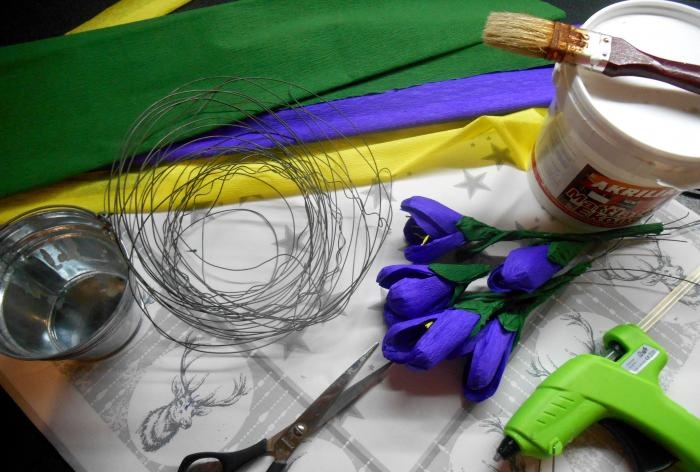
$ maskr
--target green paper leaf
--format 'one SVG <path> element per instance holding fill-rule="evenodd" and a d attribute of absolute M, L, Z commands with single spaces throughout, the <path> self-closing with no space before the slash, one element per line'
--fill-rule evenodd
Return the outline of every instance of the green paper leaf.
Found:
<path fill-rule="evenodd" d="M 468 241 L 480 241 L 497 237 L 506 232 L 488 225 L 468 216 L 464 216 L 457 222 L 456 226 L 464 235 Z"/>
<path fill-rule="evenodd" d="M 466 289 L 466 286 L 463 284 L 456 284 L 453 291 L 453 294 L 450 301 L 450 305 L 453 305 L 459 298 Z"/>
<path fill-rule="evenodd" d="M 469 337 L 472 337 L 477 335 L 483 328 L 489 319 L 490 317 L 486 315 L 482 314 L 480 314 L 480 319 L 474 327 L 470 333 Z"/>
<path fill-rule="evenodd" d="M 490 317 L 504 306 L 506 300 L 495 300 L 491 301 L 477 300 L 471 300 L 457 302 L 454 307 L 475 312 Z"/>
<path fill-rule="evenodd" d="M 490 302 L 494 301 L 507 299 L 510 294 L 501 293 L 484 291 L 480 291 L 476 292 L 463 293 L 459 298 L 459 303 L 470 301 L 481 301 Z"/>
<path fill-rule="evenodd" d="M 540 305 L 549 299 L 555 293 L 574 279 L 585 272 L 592 264 L 588 261 L 576 265 L 562 275 L 553 278 L 547 283 L 531 294 L 520 294 L 511 298 L 513 304 L 508 306 L 509 311 L 513 312 L 525 317 Z"/>
<path fill-rule="evenodd" d="M 584 242 L 562 241 L 556 241 L 550 243 L 548 248 L 547 257 L 550 261 L 563 267 L 567 265 L 582 252 L 586 245 Z"/>
<path fill-rule="evenodd" d="M 505 330 L 512 332 L 518 333 L 521 331 L 525 321 L 525 316 L 515 313 L 503 313 L 498 315 L 498 319 L 501 324 Z"/>
<path fill-rule="evenodd" d="M 504 300 L 487 301 L 479 300 L 466 300 L 453 305 L 457 308 L 474 312 L 480 316 L 480 319 L 470 333 L 470 337 L 477 334 L 491 317 L 502 308 L 505 303 Z"/>
<path fill-rule="evenodd" d="M 431 270 L 439 276 L 449 281 L 461 284 L 468 284 L 475 280 L 488 274 L 491 269 L 491 266 L 483 264 L 453 264 L 433 263 L 428 266 Z"/>

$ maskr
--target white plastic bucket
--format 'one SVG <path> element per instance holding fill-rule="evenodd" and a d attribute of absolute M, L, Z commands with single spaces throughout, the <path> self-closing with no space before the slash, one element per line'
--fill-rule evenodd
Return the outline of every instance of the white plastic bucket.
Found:
<path fill-rule="evenodd" d="M 700 96 L 658 81 L 635 77 L 612 78 L 568 64 L 558 64 L 553 76 L 557 92 L 547 120 L 533 152 L 533 162 L 528 174 L 531 187 L 539 202 L 555 217 L 576 226 L 613 228 L 629 225 L 649 215 L 658 207 L 684 189 L 700 187 Z M 700 10 L 667 1 L 631 0 L 612 5 L 597 12 L 584 24 L 584 28 L 623 38 L 642 51 L 678 61 L 700 64 Z"/>

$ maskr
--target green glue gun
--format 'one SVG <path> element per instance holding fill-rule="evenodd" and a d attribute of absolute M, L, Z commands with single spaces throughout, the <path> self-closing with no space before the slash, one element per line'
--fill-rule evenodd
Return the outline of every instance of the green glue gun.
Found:
<path fill-rule="evenodd" d="M 659 375 L 667 361 L 667 352 L 645 332 L 700 279 L 700 267 L 689 278 L 682 282 L 637 325 L 632 324 L 616 326 L 605 334 L 603 340 L 607 351 L 605 356 L 589 354 L 579 355 L 569 360 L 543 381 L 513 416 L 504 428 L 505 437 L 499 446 L 495 459 L 508 458 L 517 453 L 538 458 L 545 458 L 561 454 L 565 446 L 592 424 L 599 422 L 619 440 L 634 462 L 637 472 L 654 472 L 664 470 L 677 462 L 685 471 L 700 471 L 700 420 L 665 395 L 658 382 Z"/>

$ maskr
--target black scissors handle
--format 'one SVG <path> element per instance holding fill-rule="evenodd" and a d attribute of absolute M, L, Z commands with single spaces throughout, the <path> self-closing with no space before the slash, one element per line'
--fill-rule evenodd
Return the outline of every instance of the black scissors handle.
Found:
<path fill-rule="evenodd" d="M 267 454 L 267 439 L 263 439 L 257 443 L 245 449 L 239 451 L 223 453 L 217 452 L 203 452 L 191 454 L 185 457 L 178 468 L 178 472 L 187 472 L 190 466 L 200 459 L 216 459 L 221 463 L 223 472 L 233 472 L 252 460 Z M 266 472 L 282 472 L 287 464 L 278 462 L 273 462 Z"/>
<path fill-rule="evenodd" d="M 371 355 L 378 345 L 377 342 L 347 369 L 290 425 L 268 439 L 264 439 L 249 448 L 230 453 L 204 452 L 191 454 L 184 458 L 177 472 L 196 472 L 191 470 L 191 466 L 201 459 L 214 459 L 220 463 L 224 472 L 233 472 L 253 459 L 270 453 L 276 460 L 269 467 L 267 472 L 281 472 L 287 467 L 287 460 L 296 448 L 300 444 L 330 419 L 382 379 L 387 370 L 391 365 L 390 361 L 351 387 L 346 389 L 347 385 Z"/>

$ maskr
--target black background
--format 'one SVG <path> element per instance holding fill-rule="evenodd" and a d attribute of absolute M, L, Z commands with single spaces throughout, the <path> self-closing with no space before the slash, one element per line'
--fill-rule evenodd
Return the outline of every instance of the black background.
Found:
<path fill-rule="evenodd" d="M 5 11 L 2 30 L 0 34 L 0 46 L 3 46 L 61 35 L 88 20 L 115 2 L 111 0 L 45 0 L 40 2 L 14 1 L 4 7 Z M 30 472 L 69 472 L 74 471 L 56 451 L 51 444 L 33 425 L 5 391 L 0 389 L 0 404 L 7 436 L 3 441 L 4 458 L 0 470 L 14 470 Z M 557 6 L 567 12 L 566 23 L 582 23 L 595 12 L 615 1 L 596 0 L 580 1 L 548 0 L 550 4 Z M 182 11 L 222 3 L 226 0 L 194 0 L 177 11 Z M 700 8 L 700 0 L 681 2 Z"/>

